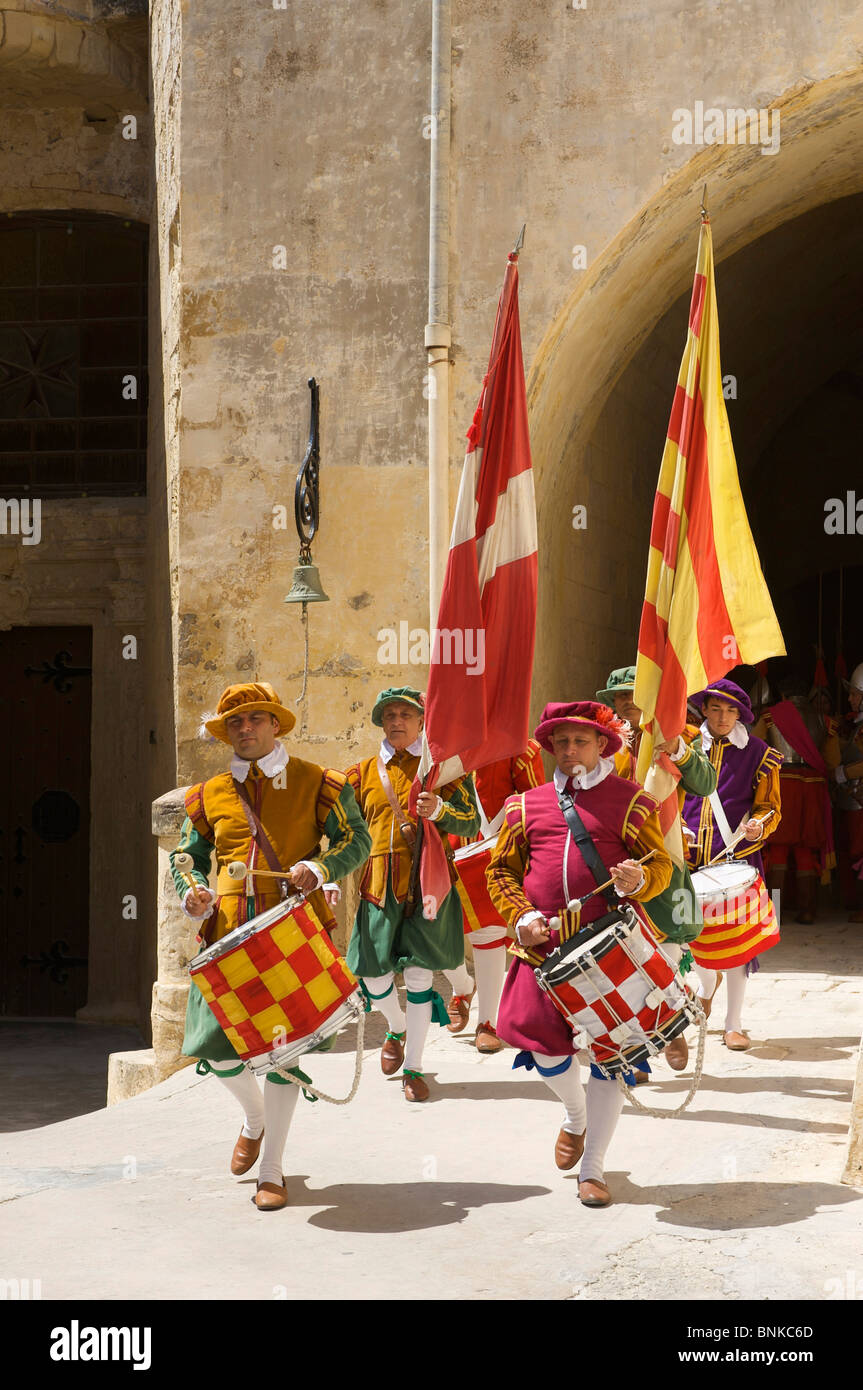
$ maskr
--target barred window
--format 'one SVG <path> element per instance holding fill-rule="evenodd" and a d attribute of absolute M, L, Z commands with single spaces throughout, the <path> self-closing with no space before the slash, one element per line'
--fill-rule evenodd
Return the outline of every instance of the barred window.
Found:
<path fill-rule="evenodd" d="M 52 497 L 144 495 L 146 489 L 147 335 L 147 226 L 98 213 L 39 213 L 0 215 L 0 495 Z"/>

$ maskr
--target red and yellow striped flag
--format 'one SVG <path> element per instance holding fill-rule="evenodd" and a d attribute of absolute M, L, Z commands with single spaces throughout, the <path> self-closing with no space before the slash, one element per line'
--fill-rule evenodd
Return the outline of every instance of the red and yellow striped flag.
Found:
<path fill-rule="evenodd" d="M 743 504 L 723 393 L 710 219 L 703 215 L 686 342 L 673 403 L 652 518 L 646 588 L 640 628 L 633 701 L 643 711 L 637 778 L 644 782 L 653 760 L 654 744 L 676 737 L 686 725 L 686 698 L 741 663 L 751 664 L 786 652 Z"/>

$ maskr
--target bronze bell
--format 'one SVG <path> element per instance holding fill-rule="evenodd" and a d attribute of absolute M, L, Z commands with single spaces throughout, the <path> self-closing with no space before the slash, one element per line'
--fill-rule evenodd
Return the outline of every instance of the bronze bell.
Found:
<path fill-rule="evenodd" d="M 329 596 L 323 591 L 317 566 L 309 563 L 299 565 L 294 568 L 291 589 L 285 597 L 284 602 L 289 603 L 308 603 L 329 601 Z"/>

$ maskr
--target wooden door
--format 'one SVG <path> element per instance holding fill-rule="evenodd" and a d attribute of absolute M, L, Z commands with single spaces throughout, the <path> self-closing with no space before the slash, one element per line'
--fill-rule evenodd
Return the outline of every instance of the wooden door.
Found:
<path fill-rule="evenodd" d="M 0 807 L 0 1014 L 22 1017 L 71 1017 L 87 1000 L 87 955 L 89 928 L 89 808 L 92 629 L 32 627 L 0 631 L 0 786 L 4 790 Z"/>

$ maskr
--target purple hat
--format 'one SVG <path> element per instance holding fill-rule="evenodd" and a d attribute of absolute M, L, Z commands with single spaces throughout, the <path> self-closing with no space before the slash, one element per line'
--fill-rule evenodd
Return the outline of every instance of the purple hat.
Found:
<path fill-rule="evenodd" d="M 690 697 L 692 702 L 703 710 L 704 703 L 711 695 L 738 706 L 740 720 L 747 725 L 754 723 L 755 719 L 748 696 L 737 684 L 726 678 L 722 678 L 710 683 L 706 688 Z"/>

